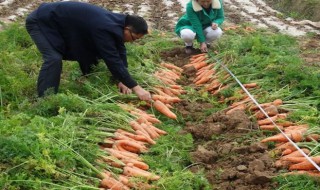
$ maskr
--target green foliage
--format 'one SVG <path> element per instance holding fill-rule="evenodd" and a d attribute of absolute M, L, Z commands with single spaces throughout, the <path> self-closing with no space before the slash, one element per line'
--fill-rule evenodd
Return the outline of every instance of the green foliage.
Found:
<path fill-rule="evenodd" d="M 155 172 L 163 177 L 156 183 L 162 189 L 191 189 L 189 190 L 198 189 L 209 189 L 210 185 L 201 172 L 197 173 L 193 173 L 187 169 L 191 164 L 189 152 L 193 149 L 193 140 L 191 134 L 185 135 L 179 135 L 178 132 L 182 128 L 177 124 L 172 125 L 168 125 L 164 126 L 164 130 L 168 131 L 168 135 L 164 136 L 157 140 L 157 144 L 151 147 L 147 155 L 143 156 L 144 160 L 149 164 L 151 168 L 156 168 Z"/>
<path fill-rule="evenodd" d="M 300 175 L 296 175 L 298 176 L 285 176 L 287 177 L 280 176 L 275 179 L 276 183 L 277 181 L 279 185 L 279 189 L 278 187 L 277 190 L 302 190 L 306 189 L 315 190 L 319 189 L 320 182 L 316 180 L 311 180 L 311 178 L 306 176 Z"/>

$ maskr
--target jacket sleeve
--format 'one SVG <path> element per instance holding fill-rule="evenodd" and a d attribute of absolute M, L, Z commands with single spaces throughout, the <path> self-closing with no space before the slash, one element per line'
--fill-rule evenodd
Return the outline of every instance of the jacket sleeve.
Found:
<path fill-rule="evenodd" d="M 117 37 L 112 34 L 109 32 L 102 29 L 97 29 L 93 34 L 94 43 L 96 44 L 96 47 L 102 59 L 103 59 L 107 66 L 113 76 L 129 88 L 132 88 L 138 85 L 136 82 L 130 75 L 127 68 L 126 52 L 125 49 L 123 42 L 117 41 Z"/>
<path fill-rule="evenodd" d="M 200 43 L 205 42 L 205 37 L 202 29 L 202 25 L 196 13 L 193 9 L 192 6 L 187 6 L 186 11 L 186 13 L 191 24 L 195 31 L 197 35 L 197 39 Z"/>
<path fill-rule="evenodd" d="M 126 68 L 128 68 L 127 58 L 126 49 L 125 45 L 122 43 L 118 45 L 119 52 L 120 58 L 121 56 L 122 61 Z"/>
<path fill-rule="evenodd" d="M 220 26 L 224 21 L 224 13 L 223 2 L 221 1 L 220 0 L 221 4 L 221 8 L 217 10 L 217 14 L 215 20 L 214 18 L 213 22 L 219 25 Z"/>

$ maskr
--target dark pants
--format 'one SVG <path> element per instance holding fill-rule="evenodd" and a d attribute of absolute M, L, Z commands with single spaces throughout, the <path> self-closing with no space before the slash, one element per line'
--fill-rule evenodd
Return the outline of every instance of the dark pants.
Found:
<path fill-rule="evenodd" d="M 26 29 L 42 55 L 43 61 L 44 61 L 41 68 L 38 78 L 37 85 L 38 94 L 40 97 L 45 95 L 45 91 L 53 87 L 54 92 L 57 93 L 59 88 L 61 72 L 62 72 L 62 56 L 59 52 L 54 49 L 50 43 L 46 38 L 41 31 L 37 21 L 36 10 L 27 17 L 26 22 Z"/>

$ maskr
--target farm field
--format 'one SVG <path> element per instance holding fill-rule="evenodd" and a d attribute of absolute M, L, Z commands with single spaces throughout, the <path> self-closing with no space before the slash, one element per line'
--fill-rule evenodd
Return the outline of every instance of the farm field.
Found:
<path fill-rule="evenodd" d="M 24 28 L 24 17 L 41 3 L 50 1 L 32 1 L 0 0 L 0 171 L 0 189 L 12 190 L 29 189 L 129 189 L 200 190 L 204 189 L 239 190 L 304 189 L 317 190 L 320 184 L 319 161 L 320 113 L 320 28 L 315 21 L 302 22 L 286 16 L 270 7 L 262 0 L 224 0 L 226 20 L 222 27 L 224 36 L 214 43 L 207 54 L 196 53 L 192 55 L 185 55 L 183 43 L 173 32 L 176 21 L 184 12 L 186 0 L 141 1 L 121 0 L 108 1 L 100 0 L 85 1 L 114 11 L 140 15 L 147 19 L 151 33 L 136 42 L 126 44 L 130 72 L 141 85 L 152 93 L 154 102 L 141 101 L 134 95 L 123 95 L 119 93 L 110 73 L 102 61 L 94 68 L 94 72 L 87 77 L 83 77 L 76 62 L 64 61 L 59 93 L 37 99 L 36 88 L 37 74 L 42 63 L 41 56 Z M 168 107 L 163 111 L 162 104 Z"/>

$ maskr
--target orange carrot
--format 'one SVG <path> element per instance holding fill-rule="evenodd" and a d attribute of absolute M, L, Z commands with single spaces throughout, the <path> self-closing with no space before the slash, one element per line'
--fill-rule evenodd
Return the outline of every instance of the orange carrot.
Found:
<path fill-rule="evenodd" d="M 281 114 L 278 114 L 269 118 L 258 120 L 258 124 L 259 126 L 261 125 L 265 125 L 272 124 L 272 120 L 273 122 L 276 121 L 278 119 L 285 119 L 287 116 L 287 114 L 283 114 L 285 113 Z"/>
<path fill-rule="evenodd" d="M 275 148 L 276 150 L 280 150 L 291 149 L 293 151 L 297 150 L 296 149 L 295 146 L 293 146 L 291 142 L 286 142 L 280 145 Z"/>
<path fill-rule="evenodd" d="M 283 158 L 292 157 L 303 157 L 303 155 L 299 152 L 301 151 L 297 150 L 295 151 L 294 151 L 291 153 L 282 157 L 283 160 Z M 311 151 L 305 148 L 300 149 L 306 154 L 309 154 L 310 152 Z"/>
<path fill-rule="evenodd" d="M 257 83 L 246 83 L 248 84 L 244 84 L 242 85 L 246 88 L 254 88 L 258 86 Z"/>
<path fill-rule="evenodd" d="M 295 142 L 299 142 L 303 140 L 303 131 L 290 131 L 292 132 L 287 132 L 285 133 L 288 137 L 289 138 Z M 270 137 L 265 138 L 260 142 L 268 142 L 272 141 L 277 142 L 286 142 L 288 141 L 286 137 L 281 133 L 278 134 Z"/>
<path fill-rule="evenodd" d="M 275 125 L 271 124 L 267 125 L 262 125 L 258 127 L 262 130 L 271 131 L 277 131 L 278 129 Z M 283 130 L 283 126 L 277 125 L 281 130 Z"/>
<path fill-rule="evenodd" d="M 150 125 L 148 126 L 154 129 L 152 130 L 155 130 L 158 134 L 162 135 L 166 135 L 168 133 L 166 132 L 165 131 L 158 128 L 152 125 Z"/>
<path fill-rule="evenodd" d="M 204 56 L 208 54 L 204 53 L 201 53 L 201 54 L 192 55 L 190 59 L 192 59 L 196 58 L 200 56 Z"/>
<path fill-rule="evenodd" d="M 157 100 L 155 101 L 154 101 L 153 105 L 155 109 L 159 111 L 161 113 L 172 119 L 177 119 L 177 116 L 166 106 L 161 101 Z"/>
<path fill-rule="evenodd" d="M 207 66 L 207 62 L 201 61 L 203 62 L 199 62 L 193 65 L 196 70 L 198 70 L 203 67 L 206 66 Z"/>
<path fill-rule="evenodd" d="M 286 158 L 281 158 L 281 160 L 288 161 L 292 163 L 299 163 L 307 160 L 306 159 L 305 157 L 284 157 Z"/>
<path fill-rule="evenodd" d="M 127 151 L 135 153 L 146 152 L 147 152 L 147 148 L 145 146 L 140 144 L 133 141 L 127 140 L 119 140 L 115 141 L 115 142 L 113 146 L 114 147 L 119 150 L 123 151 Z"/>
<path fill-rule="evenodd" d="M 261 104 L 260 105 L 259 103 L 260 107 L 264 108 L 272 105 L 277 106 L 284 104 L 282 103 L 284 102 L 280 99 L 277 99 L 272 102 L 265 103 Z M 259 107 L 255 105 L 250 108 L 251 111 L 258 110 L 259 108 Z"/>
<path fill-rule="evenodd" d="M 140 125 L 146 130 L 144 131 L 147 131 L 149 135 L 152 139 L 154 139 L 161 137 L 160 136 L 157 132 L 152 129 L 154 128 L 150 128 L 147 124 L 144 123 Z"/>
<path fill-rule="evenodd" d="M 179 90 L 183 89 L 182 86 L 178 85 L 171 85 L 169 86 L 173 89 L 179 89 Z"/>
<path fill-rule="evenodd" d="M 142 132 L 150 137 L 147 132 L 142 128 L 144 127 L 141 127 L 141 126 L 138 122 L 134 121 L 130 121 L 129 124 L 132 128 L 133 129 L 136 131 L 138 131 L 138 130 Z"/>
<path fill-rule="evenodd" d="M 125 152 L 110 148 L 104 148 L 106 149 L 102 149 L 104 150 L 110 154 L 111 155 L 119 159 L 130 158 L 138 160 L 142 160 L 141 159 L 137 154 L 130 152 Z"/>
<path fill-rule="evenodd" d="M 228 115 L 232 113 L 237 110 L 245 110 L 246 108 L 246 104 L 241 104 L 227 111 L 226 114 Z"/>
<path fill-rule="evenodd" d="M 311 134 L 307 136 L 306 139 L 308 141 L 318 141 L 320 139 L 320 135 L 318 134 Z"/>
<path fill-rule="evenodd" d="M 155 101 L 158 100 L 166 104 L 177 103 L 181 101 L 181 99 L 177 97 L 169 97 L 158 95 L 152 95 L 152 99 Z"/>
<path fill-rule="evenodd" d="M 136 167 L 131 164 L 129 164 L 123 168 L 123 174 L 127 176 L 139 177 L 143 177 L 147 179 L 148 180 L 156 180 L 160 179 L 160 176 L 155 175 L 147 171 L 145 171 Z"/>
<path fill-rule="evenodd" d="M 181 72 L 183 71 L 183 69 L 172 64 L 164 63 L 159 64 L 167 68 L 168 69 L 173 69 L 178 71 Z"/>
<path fill-rule="evenodd" d="M 211 78 L 211 76 L 203 76 L 203 77 L 196 81 L 195 84 L 196 85 L 204 84 L 204 83 L 208 82 Z"/>
<path fill-rule="evenodd" d="M 104 188 L 107 188 L 111 190 L 129 190 L 130 188 L 114 178 L 110 176 L 109 177 L 102 179 L 100 183 L 100 186 Z"/>
<path fill-rule="evenodd" d="M 273 105 L 271 105 L 265 108 L 264 109 L 265 113 L 270 117 L 274 116 L 278 114 L 279 114 L 277 107 Z M 262 119 L 266 118 L 265 114 L 260 110 L 253 115 L 258 119 Z"/>
<path fill-rule="evenodd" d="M 296 164 L 291 165 L 289 168 L 289 170 L 312 170 L 317 169 L 307 160 Z M 320 156 L 315 156 L 317 157 L 311 157 L 311 158 L 318 166 L 320 163 Z"/>
<path fill-rule="evenodd" d="M 282 152 L 282 156 L 291 154 L 293 151 L 290 149 L 286 149 Z"/>
<path fill-rule="evenodd" d="M 141 161 L 136 160 L 131 158 L 127 158 L 125 159 L 121 159 L 122 162 L 126 164 L 130 163 L 134 164 L 132 165 L 143 170 L 148 170 L 149 168 L 149 166 L 145 163 Z"/>
<path fill-rule="evenodd" d="M 268 137 L 260 141 L 262 142 L 265 143 L 263 142 L 268 142 L 272 141 L 277 142 L 286 142 L 288 141 L 282 133 L 276 135 L 269 137 Z"/>
<path fill-rule="evenodd" d="M 288 161 L 281 160 L 277 160 L 274 164 L 275 167 L 278 168 L 287 168 L 291 163 Z"/>
<path fill-rule="evenodd" d="M 133 134 L 129 132 L 125 131 L 121 129 L 117 129 L 117 132 L 121 133 L 132 138 L 133 139 L 137 140 L 138 141 L 142 141 L 147 142 L 151 144 L 156 144 L 156 142 L 154 141 L 150 141 L 150 139 L 149 139 L 145 136 L 143 135 Z"/>

